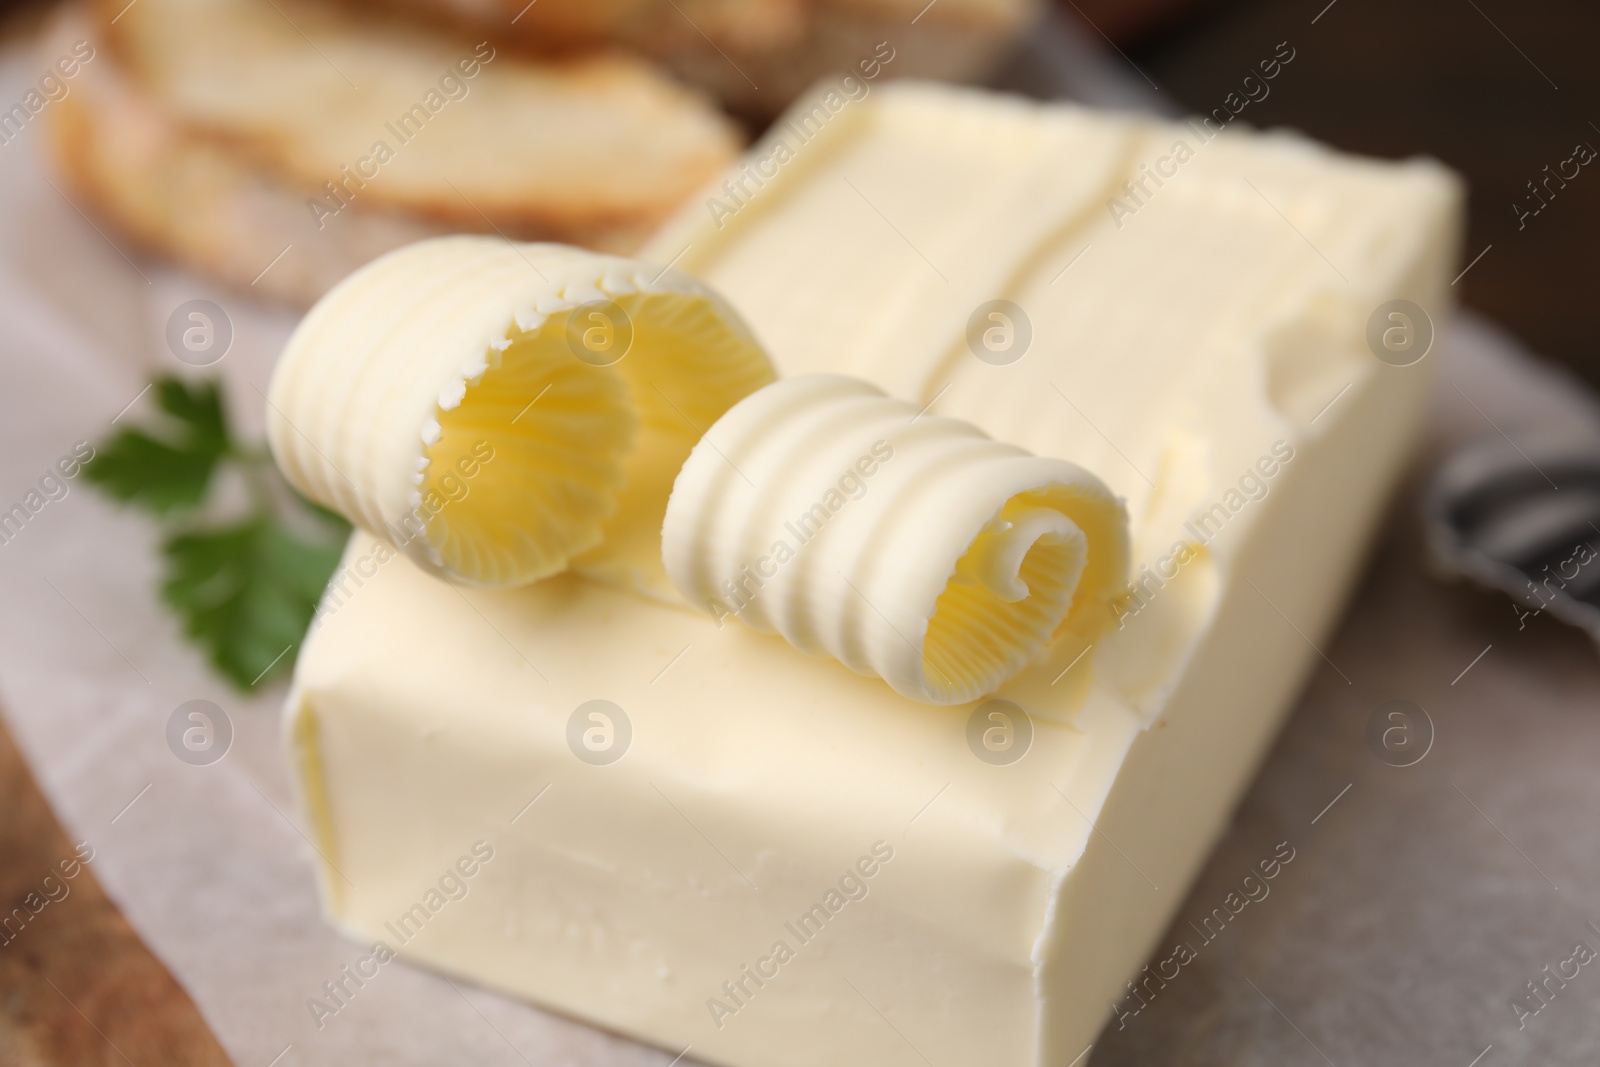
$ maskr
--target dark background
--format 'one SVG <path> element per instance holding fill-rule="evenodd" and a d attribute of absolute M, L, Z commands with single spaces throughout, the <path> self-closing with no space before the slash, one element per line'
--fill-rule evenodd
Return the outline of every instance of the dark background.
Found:
<path fill-rule="evenodd" d="M 1595 351 L 1597 251 L 1600 240 L 1600 158 L 1585 168 L 1519 231 L 1515 202 L 1536 206 L 1525 185 L 1570 156 L 1579 141 L 1600 149 L 1600 7 L 1591 0 L 1334 0 L 1237 0 L 1153 5 L 1167 9 L 1136 18 L 1139 5 L 1112 0 L 1099 4 L 1063 2 L 1066 13 L 1088 18 L 1116 40 L 1128 59 L 1185 109 L 1210 111 L 1282 40 L 1298 51 L 1263 102 L 1250 104 L 1247 119 L 1258 127 L 1289 126 L 1344 150 L 1383 157 L 1431 154 L 1466 176 L 1469 189 L 1469 224 L 1461 266 L 1492 246 L 1455 287 L 1464 303 L 1496 319 L 1537 352 L 1569 366 L 1600 387 L 1600 352 Z"/>
<path fill-rule="evenodd" d="M 1493 318 L 1540 354 L 1566 365 L 1600 388 L 1600 351 L 1595 350 L 1597 253 L 1600 242 L 1600 164 L 1587 166 L 1520 228 L 1514 204 L 1537 206 L 1526 185 L 1571 156 L 1581 141 L 1600 151 L 1600 4 L 1589 0 L 1317 0 L 1056 0 L 1064 14 L 1092 27 L 1086 33 L 1115 47 L 1169 99 L 1187 111 L 1214 109 L 1283 40 L 1297 53 L 1263 102 L 1251 103 L 1245 119 L 1257 127 L 1288 126 L 1344 150 L 1387 158 L 1430 154 L 1459 171 L 1469 183 L 1469 223 L 1461 267 L 1489 248 L 1456 286 L 1461 301 Z M 36 0 L 0 0 L 0 12 L 49 6 Z"/>
<path fill-rule="evenodd" d="M 1502 600 L 1461 588 L 1436 591 L 1421 575 L 1416 534 L 1394 535 L 1368 578 L 1355 615 L 1329 651 L 1339 662 L 1379 664 L 1367 686 L 1418 695 L 1440 714 L 1440 753 L 1414 772 L 1372 764 L 1359 743 L 1367 706 L 1352 706 L 1322 672 L 1190 898 L 1204 908 L 1266 851 L 1266 844 L 1292 836 L 1307 847 L 1281 883 L 1271 918 L 1208 953 L 1201 969 L 1160 1001 L 1156 1012 L 1125 1034 L 1108 1032 L 1093 1063 L 1358 1062 L 1358 1041 L 1406 1054 L 1384 1062 L 1458 1065 L 1503 1062 L 1504 1051 L 1533 1052 L 1517 1062 L 1596 1062 L 1593 1020 L 1599 1010 L 1593 985 L 1578 985 L 1536 1032 L 1540 1044 L 1500 1051 L 1493 1060 L 1481 1044 L 1509 1029 L 1504 994 L 1556 958 L 1560 937 L 1580 930 L 1582 887 L 1600 884 L 1593 849 L 1576 848 L 1556 813 L 1600 810 L 1593 774 L 1600 738 L 1589 717 L 1572 711 L 1593 700 L 1595 669 L 1586 640 L 1547 619 L 1525 636 Z M 1593 0 L 1059 0 L 1064 13 L 1090 22 L 1186 111 L 1209 112 L 1282 40 L 1297 49 L 1269 96 L 1245 117 L 1256 126 L 1292 126 L 1343 150 L 1394 158 L 1426 152 L 1451 165 L 1469 184 L 1469 230 L 1462 265 L 1489 248 L 1459 283 L 1461 298 L 1600 388 L 1600 355 L 1592 343 L 1600 160 L 1586 168 L 1520 231 L 1513 205 L 1580 141 L 1600 147 L 1600 5 Z M 86 872 L 65 903 L 72 918 L 0 960 L 0 1062 L 219 1064 L 227 1060 L 183 991 L 139 940 Z M 43 868 L 70 850 L 0 723 L 0 900 L 15 900 L 32 885 L 7 877 Z M 1413 949 L 1378 969 L 1364 953 L 1375 937 L 1402 939 Z M 1419 665 L 1448 661 L 1475 670 L 1464 689 L 1444 676 L 1419 681 Z M 1571 896 L 1543 896 L 1542 872 L 1507 835 L 1546 862 Z M 1323 812 L 1309 826 L 1282 824 L 1283 812 Z M 48 968 L 75 997 L 31 979 Z M 1248 970 L 1268 992 L 1230 980 Z M 0 0 L 0 13 L 44 4 Z M 1462 929 L 1460 916 L 1496 917 Z"/>

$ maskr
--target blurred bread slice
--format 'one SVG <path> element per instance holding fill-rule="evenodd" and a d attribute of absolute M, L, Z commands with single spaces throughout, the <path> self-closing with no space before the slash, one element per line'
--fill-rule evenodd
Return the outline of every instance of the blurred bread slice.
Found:
<path fill-rule="evenodd" d="M 395 154 L 354 198 L 425 213 L 462 226 L 490 219 L 556 234 L 645 225 L 662 217 L 727 163 L 739 145 L 730 125 L 702 101 L 631 57 L 612 55 L 540 64 L 406 23 L 361 15 L 304 0 L 137 0 L 101 0 L 102 29 L 111 51 L 127 72 L 178 122 L 221 137 L 313 189 L 339 177 L 383 141 Z"/>
<path fill-rule="evenodd" d="M 433 31 L 294 0 L 136 0 L 66 11 L 56 33 L 91 40 L 99 53 L 54 112 L 52 141 L 69 182 L 104 214 L 148 246 L 236 283 L 303 304 L 311 302 L 346 273 L 384 251 L 436 232 L 467 230 L 631 252 L 684 199 L 725 166 L 741 146 L 735 128 L 699 96 L 682 89 L 641 61 L 614 54 L 541 64 Z"/>
<path fill-rule="evenodd" d="M 636 0 L 467 0 L 393 0 L 396 5 L 478 26 L 500 39 L 515 38 L 538 50 L 562 51 L 622 44 L 635 48 L 674 49 L 691 37 L 740 50 L 761 49 L 794 36 L 811 0 Z M 358 0 L 381 5 L 384 0 Z"/>
<path fill-rule="evenodd" d="M 492 38 L 536 49 L 558 48 L 573 41 L 616 44 L 653 57 L 691 83 L 713 91 L 733 110 L 756 117 L 774 116 L 821 78 L 856 69 L 884 44 L 897 58 L 883 69 L 886 76 L 969 82 L 985 77 L 1044 7 L 1041 0 L 539 0 L 530 6 L 526 0 L 388 0 L 394 4 L 461 22 Z M 385 0 L 346 0 L 350 2 L 381 3 Z"/>
<path fill-rule="evenodd" d="M 686 38 L 672 50 L 652 50 L 662 63 L 685 81 L 715 93 L 728 107 L 745 114 L 774 116 L 821 79 L 841 73 L 857 73 L 886 47 L 895 59 L 881 65 L 882 76 L 971 83 L 988 77 L 1043 8 L 1037 0 L 852 0 L 805 0 L 806 11 L 792 35 L 753 48 L 731 43 L 720 48 L 702 36 Z"/>
<path fill-rule="evenodd" d="M 90 21 L 74 11 L 58 25 L 73 40 L 91 40 L 98 57 L 82 68 L 69 95 L 48 111 L 52 147 L 63 174 L 76 195 L 146 249 L 237 286 L 298 306 L 308 306 L 349 272 L 386 251 L 442 231 L 442 227 L 402 213 L 353 209 L 319 232 L 307 212 L 304 190 L 287 186 L 223 144 L 187 132 L 131 87 L 108 56 Z"/>

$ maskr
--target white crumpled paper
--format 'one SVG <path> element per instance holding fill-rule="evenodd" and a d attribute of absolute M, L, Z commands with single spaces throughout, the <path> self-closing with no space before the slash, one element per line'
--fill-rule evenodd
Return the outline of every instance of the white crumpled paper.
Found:
<path fill-rule="evenodd" d="M 79 476 L 0 548 L 0 701 L 13 733 L 71 838 L 94 845 L 92 869 L 139 933 L 187 989 L 240 1067 L 324 1064 L 661 1065 L 673 1057 L 404 964 L 385 966 L 339 1013 L 316 1024 L 306 1001 L 368 950 L 337 935 L 319 916 L 308 844 L 297 827 L 278 736 L 283 683 L 243 698 L 214 676 L 158 600 L 159 564 L 155 529 L 141 514 L 116 508 Z M 234 343 L 213 371 L 223 378 L 240 433 L 259 440 L 269 371 L 297 317 L 142 257 L 125 239 L 80 213 L 46 158 L 42 113 L 0 150 L 0 512 L 23 500 L 79 441 L 98 442 L 113 432 L 112 420 L 136 421 L 151 410 L 144 386 L 157 373 L 190 371 L 166 348 L 166 319 L 183 302 L 201 297 L 222 306 L 234 326 Z M 230 751 L 213 766 L 190 766 L 173 757 L 164 735 L 174 708 L 200 697 L 226 710 L 235 733 Z M 18 101 L 46 68 L 31 47 L 15 43 L 0 54 L 0 101 Z"/>
<path fill-rule="evenodd" d="M 0 708 L 69 834 L 95 846 L 92 869 L 139 933 L 188 990 L 230 1054 L 243 1067 L 325 1064 L 665 1065 L 673 1056 L 403 964 L 386 966 L 336 1015 L 317 1024 L 306 1002 L 368 949 L 336 934 L 319 916 L 308 843 L 296 823 L 278 737 L 282 685 L 242 698 L 214 676 L 156 599 L 159 576 L 154 528 L 143 516 L 113 506 L 78 479 L 63 499 L 49 502 L 0 552 Z M 259 438 L 268 375 L 295 317 L 142 257 L 119 235 L 103 232 L 75 207 L 43 159 L 44 132 L 38 119 L 0 150 L 0 329 L 0 511 L 21 500 L 78 443 L 107 437 L 115 418 L 137 419 L 150 403 L 141 391 L 153 374 L 186 370 L 165 345 L 166 319 L 184 301 L 204 297 L 225 308 L 235 331 L 232 348 L 214 369 L 226 382 L 236 426 Z M 1510 342 L 1470 318 L 1462 320 L 1444 357 L 1451 380 L 1470 382 L 1478 404 L 1499 419 L 1547 419 L 1582 406 L 1551 384 L 1530 385 Z M 209 767 L 184 764 L 166 746 L 167 719 L 178 705 L 200 697 L 226 709 L 236 735 L 225 758 Z M 0 102 L 18 101 L 44 68 L 31 49 L 14 44 L 0 55 Z M 1440 425 L 1453 437 L 1486 429 L 1441 375 Z M 1193 1031 L 1193 1019 L 1171 1021 L 1168 1032 Z"/>

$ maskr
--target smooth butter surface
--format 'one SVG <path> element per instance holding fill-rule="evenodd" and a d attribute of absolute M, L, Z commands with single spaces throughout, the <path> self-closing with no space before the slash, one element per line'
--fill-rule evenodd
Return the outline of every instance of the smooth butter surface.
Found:
<path fill-rule="evenodd" d="M 299 667 L 288 727 L 305 805 L 331 865 L 321 873 L 331 916 L 361 938 L 382 937 L 408 956 L 711 1062 L 758 1065 L 1070 1062 L 1090 1041 L 1183 894 L 1295 689 L 1334 614 L 1412 433 L 1428 363 L 1400 370 L 1376 362 L 1362 338 L 1372 308 L 1403 295 L 1441 313 L 1459 196 L 1438 167 L 1352 162 L 1290 137 L 1225 136 L 1202 146 L 1195 131 L 945 89 L 896 84 L 836 115 L 732 215 L 693 204 L 651 249 L 724 293 L 787 373 L 845 371 L 1036 452 L 1085 465 L 1129 499 L 1137 566 L 1167 557 L 1194 511 L 1238 497 L 1214 537 L 1114 633 L 1087 650 L 1069 637 L 1002 692 L 1034 717 L 1032 748 L 1012 765 L 987 763 L 971 706 L 929 708 L 773 638 L 566 576 L 513 593 L 452 589 L 358 536 Z M 974 358 L 964 336 L 973 309 L 995 297 L 1020 305 L 1033 327 L 1026 355 L 999 367 Z M 393 925 L 477 838 L 496 848 L 465 899 L 431 913 L 419 932 Z M 581 703 L 612 700 L 632 727 L 625 756 L 604 766 L 583 761 Z M 1182 138 L 1194 154 L 1117 227 L 1105 202 Z M 1281 454 L 1259 500 L 1239 494 L 1240 480 L 1280 443 Z M 893 857 L 843 881 L 875 847 Z"/>

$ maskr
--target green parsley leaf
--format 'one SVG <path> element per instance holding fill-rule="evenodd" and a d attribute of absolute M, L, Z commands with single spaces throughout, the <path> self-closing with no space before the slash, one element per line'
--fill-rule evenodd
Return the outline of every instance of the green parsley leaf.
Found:
<path fill-rule="evenodd" d="M 156 400 L 160 409 L 185 426 L 201 444 L 214 449 L 219 455 L 228 449 L 230 438 L 220 387 L 216 380 L 198 380 L 191 383 L 179 377 L 163 376 L 155 381 Z"/>
<path fill-rule="evenodd" d="M 144 508 L 160 516 L 203 503 L 217 464 L 233 451 L 219 388 L 212 380 L 190 384 L 177 377 L 163 377 L 155 383 L 155 399 L 167 419 L 155 432 L 137 428 L 124 428 L 97 448 L 95 458 L 85 467 L 85 476 L 115 498 Z"/>
<path fill-rule="evenodd" d="M 214 667 L 243 690 L 286 670 L 295 660 L 288 652 L 299 644 L 309 625 L 325 585 L 341 558 L 342 540 L 319 544 L 296 538 L 271 518 L 256 517 L 235 525 L 172 535 L 163 544 L 168 571 L 162 589 L 163 598 L 182 617 L 189 638 L 206 650 Z"/>
<path fill-rule="evenodd" d="M 152 383 L 161 417 L 155 427 L 125 428 L 97 447 L 97 456 L 85 469 L 86 475 L 109 495 L 152 512 L 164 525 L 165 576 L 161 596 L 182 620 L 188 639 L 203 649 L 218 671 L 242 690 L 289 670 L 325 586 L 338 563 L 349 527 L 345 520 L 283 488 L 263 447 L 244 448 L 231 437 L 219 384 L 165 376 Z M 228 523 L 203 522 L 189 512 L 206 502 L 219 466 L 236 468 L 251 488 L 249 513 Z"/>

